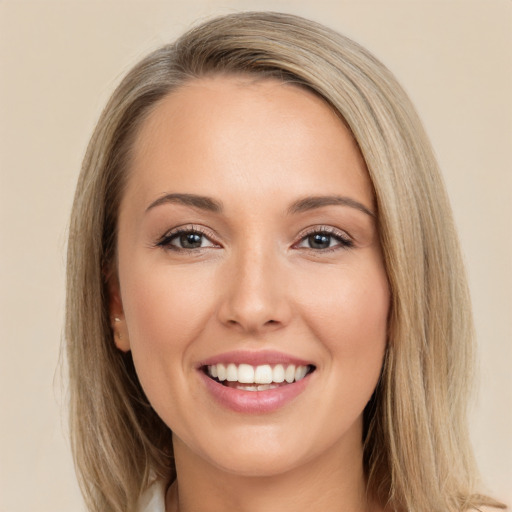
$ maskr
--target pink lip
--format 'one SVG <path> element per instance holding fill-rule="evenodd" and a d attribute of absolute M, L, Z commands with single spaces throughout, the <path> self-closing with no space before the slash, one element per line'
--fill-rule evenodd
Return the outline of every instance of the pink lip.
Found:
<path fill-rule="evenodd" d="M 256 366 L 260 364 L 291 364 L 303 366 L 308 366 L 310 362 L 278 352 L 268 351 L 249 352 L 245 351 L 234 351 L 209 358 L 198 366 L 198 373 L 208 392 L 222 406 L 239 413 L 255 414 L 270 413 L 288 404 L 304 391 L 310 382 L 312 375 L 311 373 L 299 381 L 290 384 L 286 384 L 270 390 L 262 391 L 246 391 L 225 386 L 208 376 L 203 370 L 204 366 L 233 363 L 238 364 L 250 364 Z"/>
<path fill-rule="evenodd" d="M 227 364 L 232 363 L 237 364 L 247 364 L 255 366 L 266 364 L 274 365 L 279 364 L 292 364 L 300 366 L 306 366 L 313 363 L 281 352 L 266 350 L 260 350 L 258 351 L 233 351 L 220 354 L 209 358 L 198 365 L 199 368 L 216 364 Z"/>
<path fill-rule="evenodd" d="M 210 378 L 204 372 L 198 371 L 208 391 L 219 404 L 236 412 L 253 414 L 270 413 L 282 407 L 290 402 L 305 390 L 310 381 L 311 373 L 299 381 L 278 387 L 274 389 L 263 391 L 245 391 L 225 386 Z"/>

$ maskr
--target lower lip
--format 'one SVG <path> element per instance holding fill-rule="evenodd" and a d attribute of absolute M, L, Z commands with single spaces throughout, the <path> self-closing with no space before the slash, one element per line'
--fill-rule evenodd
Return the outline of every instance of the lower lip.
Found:
<path fill-rule="evenodd" d="M 277 410 L 289 403 L 304 391 L 310 380 L 311 373 L 299 381 L 272 389 L 263 391 L 246 391 L 225 386 L 207 376 L 202 370 L 198 371 L 209 392 L 219 404 L 235 412 L 253 414 L 269 413 Z"/>

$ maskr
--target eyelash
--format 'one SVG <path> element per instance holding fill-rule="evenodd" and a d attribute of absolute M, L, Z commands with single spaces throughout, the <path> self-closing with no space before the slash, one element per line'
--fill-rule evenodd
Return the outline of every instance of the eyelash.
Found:
<path fill-rule="evenodd" d="M 304 247 L 304 249 L 317 253 L 324 253 L 353 248 L 354 244 L 353 240 L 344 232 L 330 226 L 316 226 L 301 234 L 299 241 L 293 245 L 296 247 L 301 243 L 305 241 L 310 237 L 317 235 L 323 235 L 336 240 L 337 244 L 333 246 L 322 249 L 317 249 L 310 247 Z"/>
<path fill-rule="evenodd" d="M 155 245 L 162 248 L 178 252 L 196 252 L 199 250 L 207 248 L 217 248 L 221 246 L 211 240 L 212 236 L 199 226 L 184 226 L 175 229 L 165 234 Z M 312 228 L 301 234 L 299 241 L 292 245 L 295 248 L 302 248 L 298 246 L 310 237 L 317 235 L 323 235 L 332 239 L 334 238 L 338 243 L 334 246 L 321 249 L 310 247 L 301 247 L 304 249 L 317 253 L 323 253 L 352 248 L 355 244 L 346 233 L 329 226 L 321 226 Z M 171 243 L 185 233 L 187 235 L 198 235 L 207 239 L 212 245 L 205 247 L 188 248 L 175 246 Z"/>
<path fill-rule="evenodd" d="M 162 247 L 162 248 L 178 252 L 195 252 L 206 247 L 190 248 L 179 247 L 171 243 L 177 239 L 182 235 L 198 235 L 207 239 L 212 245 L 208 247 L 219 247 L 219 245 L 211 240 L 211 235 L 199 226 L 190 226 L 185 226 L 178 228 L 166 233 L 156 244 L 157 247 Z"/>

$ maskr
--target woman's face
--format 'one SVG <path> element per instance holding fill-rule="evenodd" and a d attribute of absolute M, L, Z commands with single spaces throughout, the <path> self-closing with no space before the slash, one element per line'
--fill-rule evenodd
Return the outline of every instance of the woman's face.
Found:
<path fill-rule="evenodd" d="M 122 319 L 117 324 L 122 336 L 115 341 L 121 350 L 131 350 L 139 379 L 152 406 L 173 432 L 176 452 L 230 472 L 249 475 L 274 475 L 323 457 L 347 457 L 351 452 L 360 454 L 363 410 L 377 384 L 385 351 L 389 292 L 376 225 L 371 183 L 363 160 L 348 130 L 323 101 L 302 88 L 272 80 L 223 76 L 194 80 L 161 101 L 143 123 L 136 141 L 126 190 L 120 208 L 118 246 L 118 284 L 111 283 L 111 313 Z"/>

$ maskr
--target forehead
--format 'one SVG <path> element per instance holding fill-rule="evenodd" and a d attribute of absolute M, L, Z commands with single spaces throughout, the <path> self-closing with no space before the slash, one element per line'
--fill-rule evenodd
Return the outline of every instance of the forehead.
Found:
<path fill-rule="evenodd" d="M 371 185 L 363 159 L 350 132 L 329 105 L 317 95 L 299 86 L 272 79 L 243 76 L 215 76 L 192 80 L 160 101 L 141 125 L 134 144 L 130 169 L 129 187 L 150 200 L 150 196 L 167 192 L 176 185 L 184 189 L 180 191 L 213 195 L 217 189 L 222 193 L 222 186 L 255 186 L 270 193 L 285 183 L 288 190 L 293 193 L 294 188 L 311 189 L 312 193 L 327 194 L 336 181 L 343 179 L 341 185 L 350 187 L 371 205 L 372 201 Z"/>

